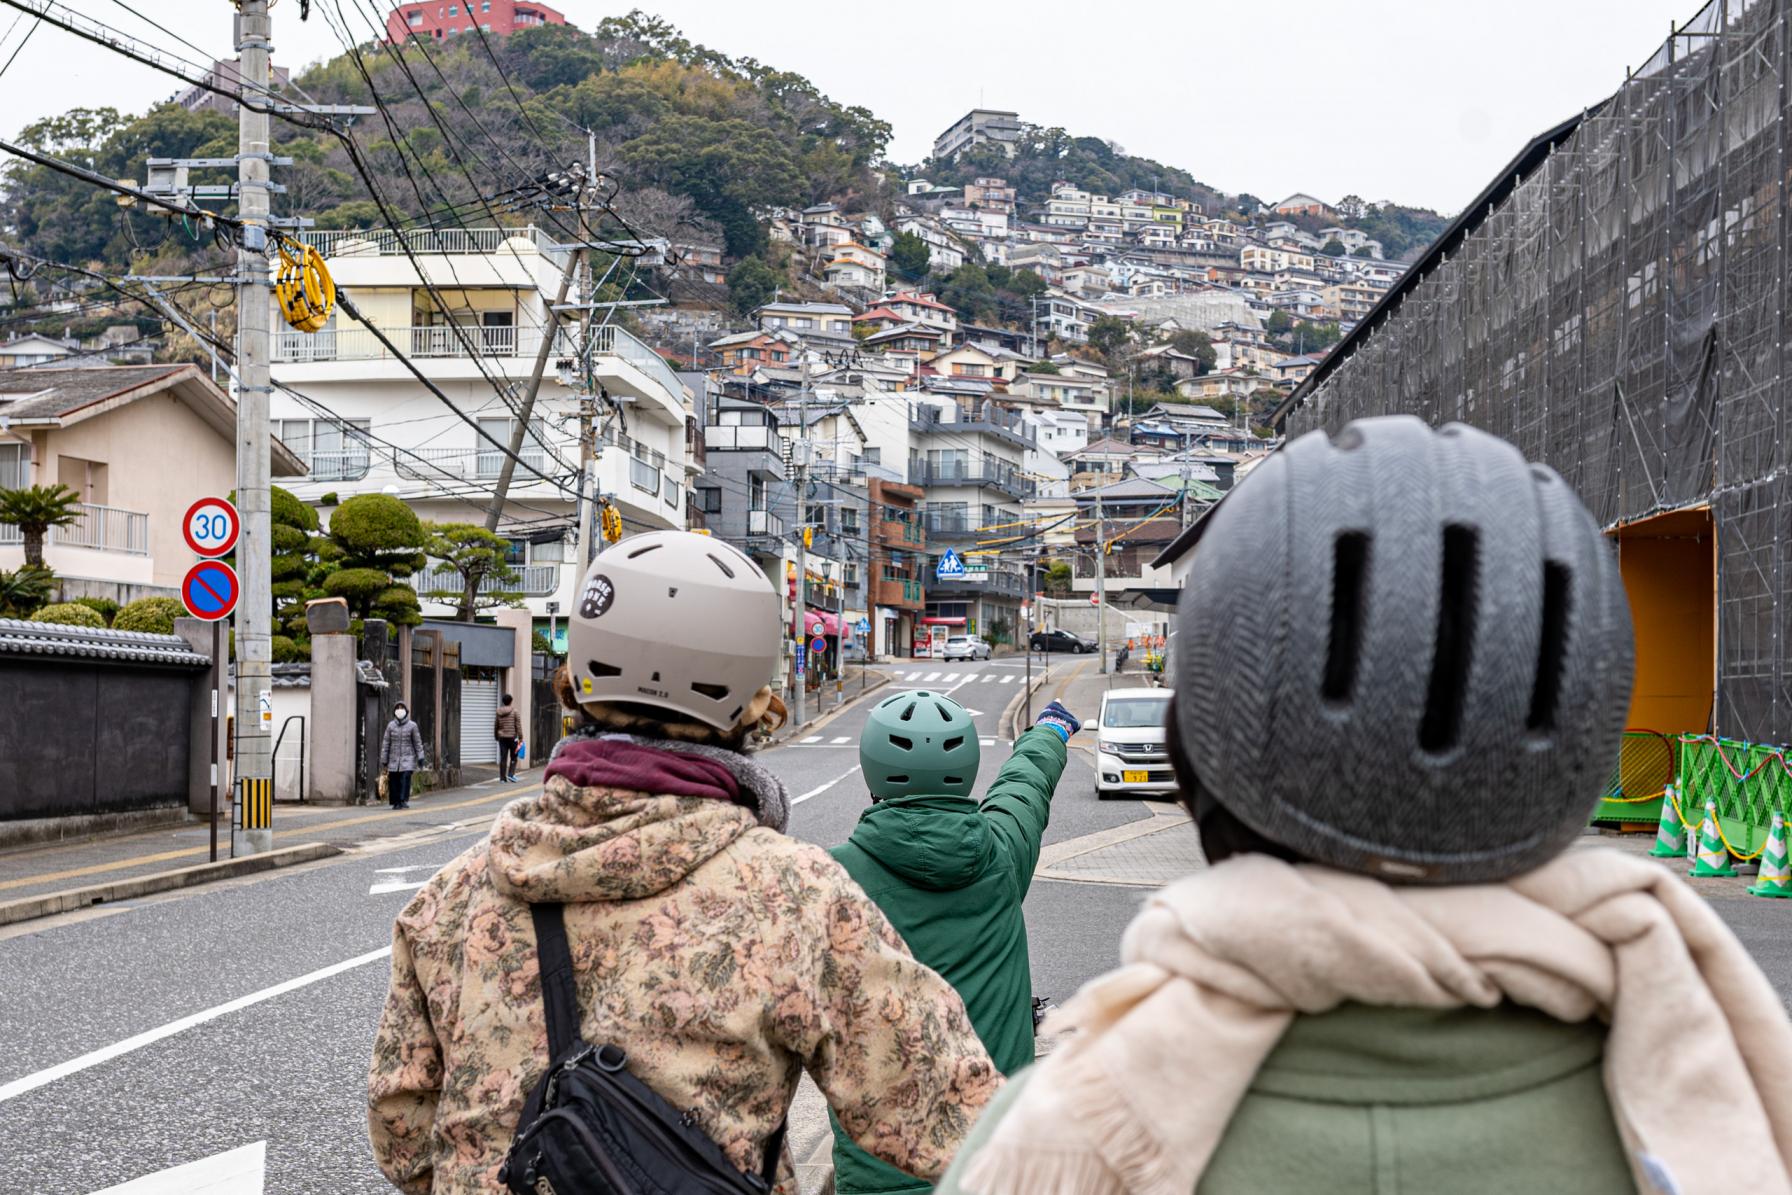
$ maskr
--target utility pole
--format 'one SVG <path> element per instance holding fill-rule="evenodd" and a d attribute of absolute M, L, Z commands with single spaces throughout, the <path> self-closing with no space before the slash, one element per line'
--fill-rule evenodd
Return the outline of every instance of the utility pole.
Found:
<path fill-rule="evenodd" d="M 806 350 L 801 357 L 802 382 L 799 392 L 799 428 L 792 449 L 792 467 L 795 474 L 795 516 L 799 528 L 807 528 L 807 469 L 809 448 L 807 416 L 809 364 Z M 808 550 L 804 534 L 799 530 L 796 543 L 798 576 L 795 609 L 791 618 L 797 656 L 806 651 L 807 562 Z M 806 722 L 806 671 L 795 672 L 793 725 L 800 726 Z"/>
<path fill-rule="evenodd" d="M 1098 624 L 1098 672 L 1105 675 L 1108 670 L 1105 595 L 1105 559 L 1106 549 L 1105 518 L 1101 490 L 1097 487 L 1095 496 L 1097 531 L 1094 545 L 1096 576 L 1096 608 Z"/>
<path fill-rule="evenodd" d="M 236 683 L 236 736 L 235 769 L 239 798 L 249 785 L 272 782 L 270 728 L 262 722 L 262 702 L 271 702 L 271 624 L 270 463 L 269 420 L 272 299 L 268 277 L 269 180 L 270 174 L 269 116 L 263 105 L 239 104 L 238 212 L 242 225 L 238 255 L 236 359 L 239 383 L 237 397 L 237 507 L 242 521 L 236 556 L 242 591 L 235 615 Z M 268 0 L 239 0 L 236 17 L 240 80 L 245 91 L 267 88 L 270 82 L 271 23 Z M 272 850 L 272 827 L 244 825 L 242 841 L 247 854 Z"/>

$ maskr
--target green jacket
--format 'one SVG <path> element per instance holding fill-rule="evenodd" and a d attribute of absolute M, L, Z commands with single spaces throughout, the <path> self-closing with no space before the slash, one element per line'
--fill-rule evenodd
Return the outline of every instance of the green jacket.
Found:
<path fill-rule="evenodd" d="M 1297 1018 L 1254 1079 L 1197 1186 L 1198 1195 L 1258 1195 L 1263 1192 L 1322 1191 L 1335 1195 L 1446 1191 L 1454 1195 L 1507 1195 L 1511 1192 L 1552 1190 L 1588 1195 L 1636 1191 L 1600 1074 L 1606 1030 L 1598 1021 L 1568 1025 L 1535 1010 L 1508 1004 L 1492 1009 L 1431 1010 L 1347 1005 L 1325 1015 Z M 1029 1071 L 1010 1081 L 984 1112 L 938 1189 L 940 1195 L 963 1195 L 962 1172 L 1035 1073 Z"/>
<path fill-rule="evenodd" d="M 1036 727 L 1021 735 L 980 805 L 956 796 L 908 796 L 875 802 L 863 813 L 851 838 L 831 852 L 888 917 L 916 958 L 942 975 L 962 996 L 975 1029 L 999 1070 L 1007 1075 L 1029 1064 L 1034 1056 L 1031 977 L 1022 907 L 1038 858 L 1053 793 L 1067 761 L 1066 746 L 1054 730 Z M 929 1190 L 930 1186 L 869 1156 L 850 1141 L 835 1120 L 835 1183 L 839 1195 L 878 1195 Z"/>

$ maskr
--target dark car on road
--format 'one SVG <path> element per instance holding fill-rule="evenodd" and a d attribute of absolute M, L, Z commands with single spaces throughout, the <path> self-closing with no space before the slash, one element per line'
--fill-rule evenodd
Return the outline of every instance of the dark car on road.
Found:
<path fill-rule="evenodd" d="M 1034 632 L 1029 639 L 1032 650 L 1043 652 L 1059 652 L 1084 653 L 1093 651 L 1096 646 L 1093 642 L 1074 633 L 1059 629 Z"/>

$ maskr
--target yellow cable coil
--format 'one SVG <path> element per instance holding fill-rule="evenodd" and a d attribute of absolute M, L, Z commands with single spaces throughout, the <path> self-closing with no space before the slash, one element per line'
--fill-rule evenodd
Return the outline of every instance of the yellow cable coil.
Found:
<path fill-rule="evenodd" d="M 281 263 L 275 284 L 275 295 L 285 319 L 295 330 L 312 334 L 324 327 L 335 306 L 335 286 L 322 257 L 315 248 L 282 237 L 277 243 Z"/>

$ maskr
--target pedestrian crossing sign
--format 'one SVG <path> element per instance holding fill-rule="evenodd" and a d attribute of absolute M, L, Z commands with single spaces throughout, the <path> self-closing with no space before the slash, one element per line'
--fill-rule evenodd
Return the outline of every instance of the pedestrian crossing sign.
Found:
<path fill-rule="evenodd" d="M 936 579 L 941 581 L 955 579 L 962 579 L 966 574 L 966 568 L 964 562 L 955 549 L 948 548 L 939 559 L 936 565 Z"/>

